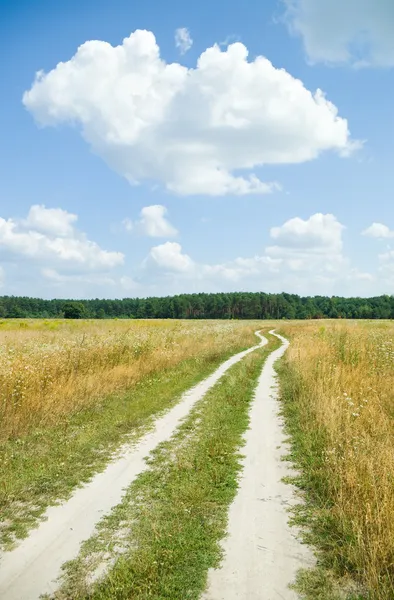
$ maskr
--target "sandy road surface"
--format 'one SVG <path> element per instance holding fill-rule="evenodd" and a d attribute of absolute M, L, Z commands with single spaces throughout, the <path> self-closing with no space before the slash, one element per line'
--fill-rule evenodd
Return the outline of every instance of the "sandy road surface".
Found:
<path fill-rule="evenodd" d="M 245 455 L 239 491 L 229 511 L 228 536 L 223 540 L 224 559 L 220 569 L 209 571 L 207 592 L 203 596 L 204 600 L 292 600 L 299 597 L 287 587 L 293 581 L 298 568 L 313 564 L 313 554 L 295 538 L 294 529 L 289 526 L 287 509 L 295 500 L 292 486 L 282 483 L 281 478 L 290 473 L 288 463 L 281 461 L 284 450 L 284 437 L 281 421 L 278 415 L 277 388 L 273 364 L 284 352 L 289 342 L 277 334 L 284 344 L 270 355 L 265 364 L 257 386 L 250 414 L 250 427 L 245 436 L 246 443 L 241 452 Z"/>
<path fill-rule="evenodd" d="M 0 600 L 38 600 L 41 594 L 54 592 L 58 586 L 56 581 L 61 573 L 61 567 L 63 563 L 76 557 L 82 542 L 92 535 L 99 520 L 121 501 L 124 491 L 141 472 L 147 468 L 145 458 L 158 444 L 170 438 L 179 424 L 187 415 L 193 406 L 222 376 L 229 368 L 255 349 L 266 344 L 267 340 L 256 331 L 261 341 L 258 345 L 235 355 L 221 365 L 213 374 L 183 395 L 179 403 L 156 421 L 154 429 L 146 435 L 135 445 L 123 446 L 120 457 L 111 462 L 103 472 L 96 475 L 88 484 L 77 490 L 67 503 L 48 508 L 45 520 L 14 550 L 0 556 Z"/>

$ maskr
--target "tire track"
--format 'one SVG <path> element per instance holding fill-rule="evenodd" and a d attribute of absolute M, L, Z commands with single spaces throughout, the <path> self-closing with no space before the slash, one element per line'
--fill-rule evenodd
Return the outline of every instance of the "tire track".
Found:
<path fill-rule="evenodd" d="M 272 331 L 282 342 L 282 346 L 269 355 L 260 376 L 250 414 L 250 427 L 245 436 L 243 467 L 238 493 L 229 511 L 228 535 L 222 543 L 224 558 L 221 568 L 210 571 L 204 600 L 296 600 L 298 595 L 287 586 L 292 583 L 299 568 L 311 566 L 314 562 L 312 552 L 297 539 L 295 529 L 288 524 L 289 517 L 287 508 L 295 503 L 294 487 L 282 482 L 283 477 L 292 473 L 288 464 L 282 460 L 285 439 L 282 424 L 278 415 L 277 386 L 274 362 L 284 354 L 289 342 L 284 338 Z"/>

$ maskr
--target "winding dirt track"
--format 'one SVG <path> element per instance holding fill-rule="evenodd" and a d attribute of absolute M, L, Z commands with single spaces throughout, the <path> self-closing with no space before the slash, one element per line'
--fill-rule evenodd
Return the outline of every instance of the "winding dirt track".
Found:
<path fill-rule="evenodd" d="M 258 345 L 235 355 L 221 365 L 212 375 L 184 394 L 178 404 L 157 420 L 153 430 L 146 435 L 135 445 L 127 445 L 122 448 L 121 456 L 110 463 L 104 471 L 98 474 L 85 486 L 76 490 L 72 497 L 66 503 L 49 508 L 45 515 L 46 519 L 14 550 L 0 556 L 0 600 L 38 600 L 41 594 L 54 592 L 58 586 L 57 580 L 61 573 L 61 567 L 63 563 L 76 557 L 82 542 L 92 535 L 99 520 L 121 501 L 125 490 L 141 472 L 147 468 L 145 459 L 158 444 L 169 439 L 197 401 L 216 383 L 229 368 L 255 349 L 267 343 L 265 338 L 256 332 L 261 341 Z M 254 598 L 257 596 L 241 596 L 245 598 Z"/>
<path fill-rule="evenodd" d="M 243 467 L 239 490 L 229 512 L 228 534 L 223 543 L 224 557 L 222 567 L 209 573 L 207 593 L 203 596 L 204 600 L 292 600 L 299 597 L 288 586 L 293 582 L 298 568 L 313 565 L 313 556 L 309 549 L 298 541 L 293 528 L 289 526 L 287 509 L 295 500 L 293 487 L 283 483 L 282 478 L 291 473 L 288 464 L 280 459 L 286 453 L 282 423 L 278 415 L 277 386 L 274 368 L 274 363 L 284 352 L 289 344 L 287 340 L 271 331 L 283 342 L 282 346 L 268 357 L 258 382 L 250 415 L 250 427 L 245 436 Z"/>

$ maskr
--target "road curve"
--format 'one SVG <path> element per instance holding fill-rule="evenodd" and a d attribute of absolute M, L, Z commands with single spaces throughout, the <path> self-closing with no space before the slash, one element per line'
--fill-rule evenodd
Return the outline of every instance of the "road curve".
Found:
<path fill-rule="evenodd" d="M 235 355 L 226 361 L 210 376 L 182 395 L 181 400 L 169 411 L 156 421 L 153 430 L 144 436 L 134 445 L 125 445 L 121 450 L 120 457 L 111 462 L 104 471 L 98 474 L 85 486 L 76 490 L 72 497 L 66 503 L 48 508 L 45 515 L 46 520 L 12 551 L 0 555 L 0 600 L 38 600 L 42 594 L 55 592 L 58 587 L 57 580 L 61 573 L 63 563 L 76 557 L 82 542 L 92 535 L 99 520 L 121 501 L 125 490 L 147 466 L 145 459 L 157 445 L 169 439 L 192 408 L 213 386 L 229 368 L 251 352 L 264 345 L 268 342 L 259 332 L 255 332 L 260 339 L 259 344 Z"/>
<path fill-rule="evenodd" d="M 289 344 L 286 339 L 272 331 L 282 342 L 282 346 L 270 354 L 264 365 L 256 390 L 250 414 L 250 428 L 245 435 L 245 446 L 241 449 L 244 456 L 238 493 L 229 511 L 228 535 L 222 542 L 224 558 L 220 568 L 209 572 L 207 591 L 203 596 L 203 600 L 295 600 L 299 596 L 287 586 L 294 580 L 298 568 L 313 565 L 313 557 L 311 551 L 299 542 L 288 522 L 289 517 L 287 509 L 295 500 L 293 487 L 283 483 L 282 478 L 290 473 L 288 463 L 281 461 L 284 451 L 284 436 L 281 420 L 278 415 L 277 386 L 274 365 L 275 361 L 282 356 Z"/>

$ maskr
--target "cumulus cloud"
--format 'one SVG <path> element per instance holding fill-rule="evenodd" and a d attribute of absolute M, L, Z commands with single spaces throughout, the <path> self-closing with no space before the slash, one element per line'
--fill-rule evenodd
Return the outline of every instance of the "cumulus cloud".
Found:
<path fill-rule="evenodd" d="M 323 62 L 335 64 L 348 63 L 355 66 L 388 67 L 394 66 L 394 3 L 390 0 L 318 0 L 283 0 L 287 8 L 286 17 L 291 31 L 302 36 L 307 56 L 312 63 Z"/>
<path fill-rule="evenodd" d="M 362 232 L 362 236 L 363 235 L 374 238 L 382 239 L 393 238 L 394 236 L 394 231 L 390 230 L 389 227 L 381 223 L 374 223 Z"/>
<path fill-rule="evenodd" d="M 68 212 L 60 208 L 47 208 L 43 205 L 32 205 L 24 223 L 27 228 L 61 237 L 66 237 L 72 235 L 74 224 L 78 219 L 77 215 Z"/>
<path fill-rule="evenodd" d="M 108 270 L 124 263 L 124 257 L 123 253 L 104 250 L 95 242 L 88 239 L 85 234 L 73 227 L 73 223 L 77 220 L 77 216 L 60 209 L 53 209 L 35 205 L 31 207 L 26 219 L 21 220 L 0 218 L 0 257 L 11 262 L 23 260 L 38 264 L 50 265 L 59 269 L 78 270 L 82 272 Z"/>
<path fill-rule="evenodd" d="M 123 220 L 122 224 L 126 231 L 130 232 L 135 231 L 139 232 L 150 237 L 175 237 L 178 233 L 176 229 L 166 218 L 167 210 L 165 206 L 161 205 L 153 205 L 142 208 L 140 215 L 141 219 L 134 223 L 131 219 L 127 218 Z"/>
<path fill-rule="evenodd" d="M 287 282 L 294 288 L 295 280 L 299 284 L 306 279 L 316 282 L 334 283 L 338 278 L 353 279 L 368 279 L 369 275 L 351 269 L 342 252 L 342 234 L 344 227 L 334 215 L 318 213 L 305 220 L 297 217 L 286 221 L 282 226 L 271 228 L 270 235 L 276 244 L 265 248 L 263 254 L 250 257 L 239 257 L 225 263 L 213 264 L 198 263 L 184 253 L 180 244 L 167 242 L 166 244 L 152 248 L 144 264 L 145 268 L 156 267 L 156 278 L 158 270 L 170 275 L 176 273 L 177 281 L 181 277 L 184 281 L 225 283 L 236 284 L 242 286 L 244 282 L 253 287 L 253 283 L 259 282 L 261 287 L 265 287 L 268 281 L 282 282 L 283 287 Z"/>
<path fill-rule="evenodd" d="M 38 72 L 32 88 L 23 95 L 23 103 L 41 126 L 53 126 L 61 123 L 78 124 L 85 140 L 110 166 L 133 183 L 147 180 L 161 183 L 169 190 L 180 195 L 203 194 L 214 196 L 270 193 L 281 187 L 275 182 L 262 182 L 253 171 L 262 165 L 300 163 L 317 158 L 323 151 L 335 151 L 342 155 L 348 155 L 359 144 L 351 140 L 347 120 L 339 116 L 337 108 L 327 99 L 322 91 L 311 92 L 297 79 L 284 70 L 275 68 L 267 58 L 260 56 L 248 61 L 248 50 L 242 43 L 234 43 L 223 49 L 216 45 L 203 51 L 195 68 L 189 69 L 177 63 L 167 64 L 160 56 L 160 51 L 152 32 L 137 30 L 116 47 L 102 41 L 89 41 L 81 45 L 70 60 L 59 63 L 50 73 Z"/>
<path fill-rule="evenodd" d="M 186 53 L 192 47 L 193 43 L 190 33 L 188 28 L 178 28 L 175 32 L 175 42 L 176 46 L 179 50 L 182 55 Z"/>
<path fill-rule="evenodd" d="M 281 246 L 293 248 L 307 248 L 316 250 L 320 248 L 326 249 L 328 248 L 341 250 L 342 244 L 341 234 L 344 227 L 333 214 L 326 214 L 316 213 L 306 220 L 296 217 L 285 222 L 282 226 L 271 228 L 270 233 L 271 237 Z"/>
<path fill-rule="evenodd" d="M 166 207 L 159 205 L 145 206 L 141 211 L 141 220 L 139 221 L 139 225 L 142 231 L 147 235 L 151 237 L 172 237 L 177 235 L 177 231 L 166 218 L 167 211 Z"/>
<path fill-rule="evenodd" d="M 175 242 L 168 242 L 151 248 L 149 255 L 146 260 L 146 265 L 154 265 L 167 271 L 173 272 L 190 273 L 194 270 L 195 265 L 190 257 L 182 252 L 182 248 L 180 244 Z"/>
<path fill-rule="evenodd" d="M 334 272 L 338 270 L 345 260 L 342 254 L 342 233 L 344 226 L 331 214 L 316 213 L 308 219 L 304 220 L 298 217 L 288 220 L 281 227 L 272 227 L 270 234 L 276 244 L 266 248 L 266 256 L 280 260 L 292 271 Z"/>

